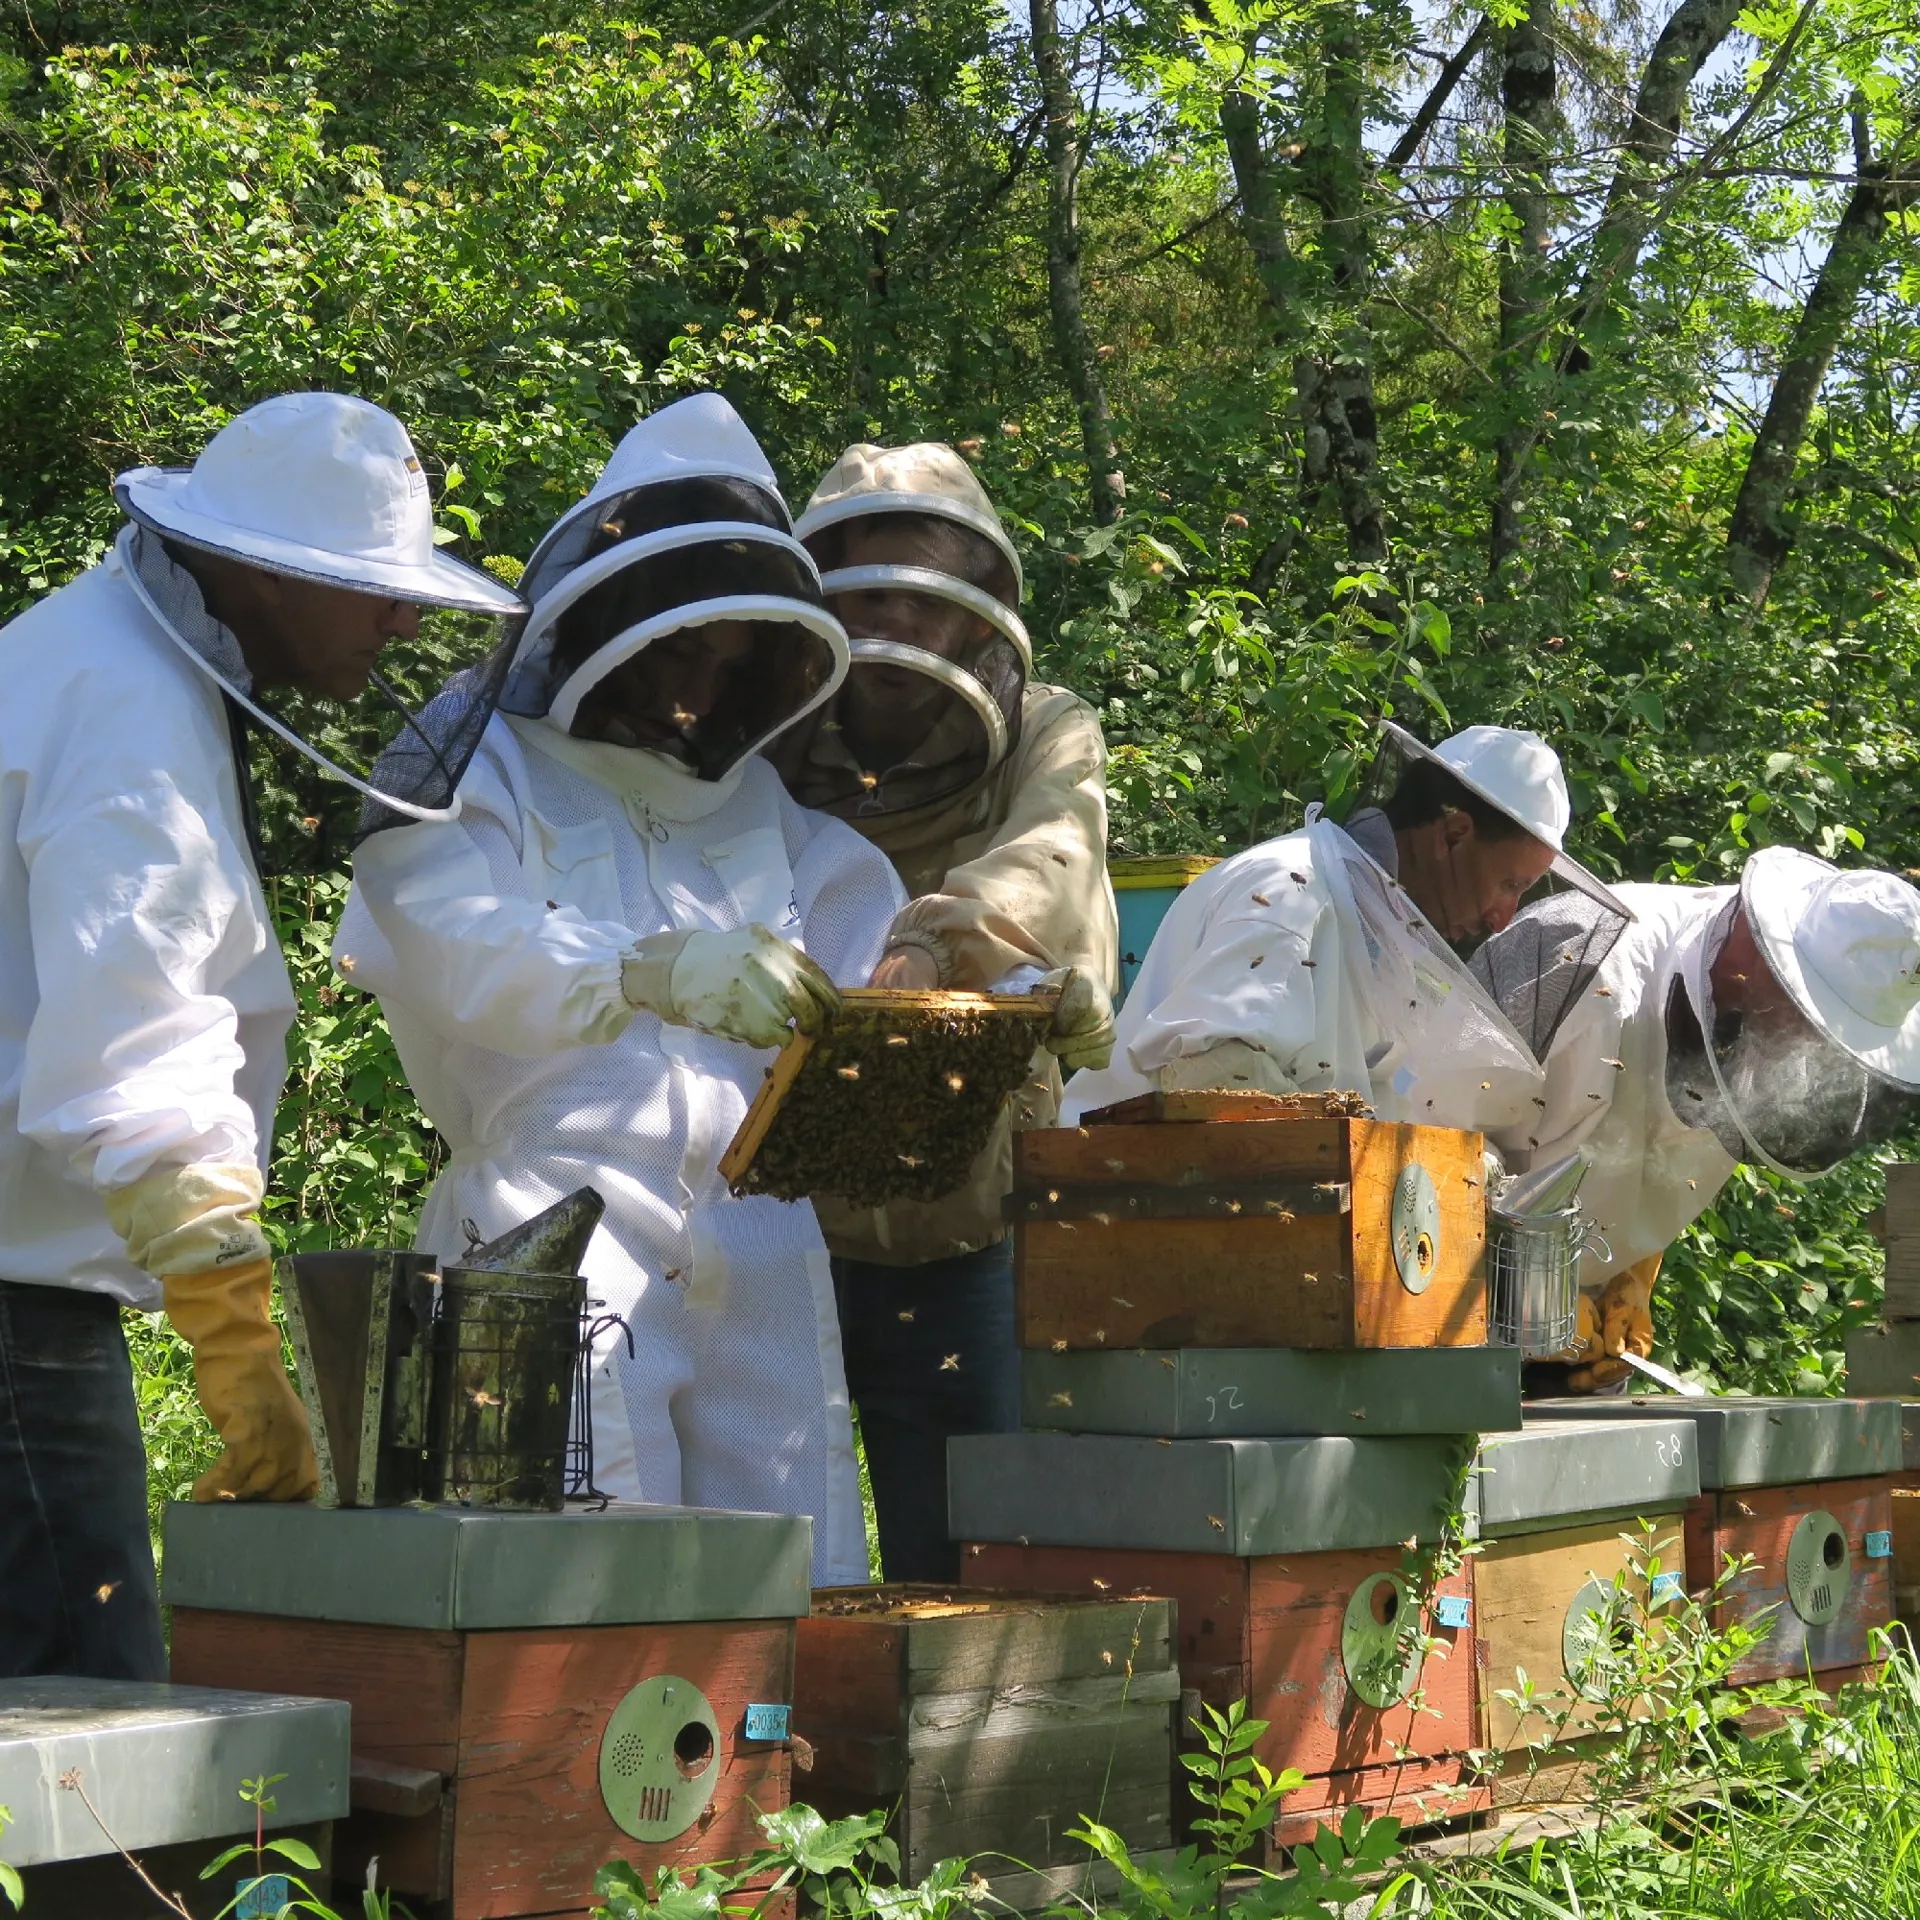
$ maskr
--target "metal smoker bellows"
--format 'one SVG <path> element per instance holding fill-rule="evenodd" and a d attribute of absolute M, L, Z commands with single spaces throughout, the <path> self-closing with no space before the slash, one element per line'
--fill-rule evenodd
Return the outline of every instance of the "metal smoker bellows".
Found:
<path fill-rule="evenodd" d="M 1490 1204 L 1487 1212 L 1488 1337 L 1491 1344 L 1517 1346 L 1523 1359 L 1544 1359 L 1564 1353 L 1574 1338 L 1578 1322 L 1578 1278 L 1581 1255 L 1591 1246 L 1605 1253 L 1605 1243 L 1578 1205 L 1577 1192 L 1587 1166 L 1579 1155 L 1508 1183 Z"/>
<path fill-rule="evenodd" d="M 569 1462 L 568 1426 L 585 1339 L 585 1284 L 577 1271 L 605 1204 L 592 1188 L 583 1188 L 492 1243 L 475 1244 L 460 1264 L 437 1271 L 432 1255 L 385 1251 L 297 1254 L 278 1263 L 283 1298 L 321 1473 L 320 1505 L 393 1505 L 421 1499 L 550 1511 L 562 1506 Z"/>

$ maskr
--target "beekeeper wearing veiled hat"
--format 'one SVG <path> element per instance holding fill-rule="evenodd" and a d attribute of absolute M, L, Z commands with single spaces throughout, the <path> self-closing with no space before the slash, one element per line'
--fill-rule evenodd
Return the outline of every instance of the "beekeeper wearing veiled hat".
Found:
<path fill-rule="evenodd" d="M 1111 1044 L 1111 993 L 1117 969 L 1117 918 L 1106 870 L 1105 747 L 1096 714 L 1071 691 L 1034 682 L 1018 556 L 978 478 L 950 446 L 850 447 L 820 481 L 798 525 L 851 642 L 850 672 L 836 697 L 778 744 L 775 760 L 798 798 L 843 818 L 891 859 L 912 899 L 895 920 L 873 984 L 907 988 L 1018 989 L 1050 976 L 1063 989 L 1059 1013 L 1032 1078 L 959 1189 L 939 1199 L 859 1212 L 823 1198 L 818 1209 L 832 1249 L 850 1385 L 860 1411 L 885 1571 L 890 1579 L 952 1581 L 959 1569 L 946 1529 L 946 1439 L 1019 1425 L 1011 1247 L 1000 1204 L 1011 1183 L 1011 1126 L 1049 1124 L 1059 1109 L 1057 1057 L 1070 1067 L 1104 1061 Z"/>
<path fill-rule="evenodd" d="M 376 406 L 342 395 L 303 392 L 262 402 L 223 427 L 189 469 L 137 468 L 116 482 L 127 523 L 105 560 L 0 631 L 0 1279 L 0 1676 L 60 1672 L 158 1681 L 166 1672 L 148 1531 L 144 1453 L 120 1308 L 161 1309 L 193 1348 L 196 1388 L 225 1448 L 194 1489 L 196 1499 L 307 1499 L 317 1485 L 313 1451 L 271 1317 L 269 1249 L 257 1219 L 294 1002 L 252 853 L 244 723 L 253 718 L 365 792 L 367 783 L 323 756 L 265 704 L 275 686 L 343 700 L 362 690 L 386 641 L 413 636 L 421 604 L 511 616 L 518 596 L 436 549 L 427 477 L 402 425 Z M 396 810 L 430 815 L 452 804 L 451 768 L 379 797 Z"/>
<path fill-rule="evenodd" d="M 1577 897 L 1555 897 L 1530 908 L 1473 956 L 1476 974 L 1520 1025 L 1550 1009 L 1558 1027 L 1547 1052 L 1543 1108 L 1496 1136 L 1510 1167 L 1544 1169 L 1577 1153 L 1588 1161 L 1579 1200 L 1605 1240 L 1583 1256 L 1580 1332 L 1563 1363 L 1535 1370 L 1534 1389 L 1588 1391 L 1620 1383 L 1630 1370 L 1618 1354 L 1652 1352 L 1651 1295 L 1667 1245 L 1711 1204 L 1739 1160 L 1808 1180 L 1910 1121 L 1920 1082 L 1920 892 L 1886 872 L 1840 870 L 1804 852 L 1777 846 L 1750 855 L 1737 886 L 1623 885 L 1618 891 L 1635 921 L 1596 967 L 1575 960 L 1592 916 Z"/>
<path fill-rule="evenodd" d="M 591 1415 L 597 1485 L 622 1499 L 812 1515 L 817 1583 L 862 1582 L 869 1568 L 827 1253 L 810 1207 L 729 1194 L 717 1165 L 779 1045 L 838 1006 L 836 984 L 866 981 L 903 897 L 887 861 L 848 827 L 796 804 L 758 749 L 833 693 L 846 670 L 846 642 L 757 442 L 726 401 L 706 393 L 661 410 L 628 433 L 590 493 L 546 534 L 520 582 L 531 607 L 501 706 L 464 778 L 458 822 L 383 825 L 362 843 L 334 955 L 343 978 L 379 993 L 414 1090 L 453 1151 L 423 1212 L 420 1246 L 452 1258 L 590 1182 L 607 1203 L 583 1265 L 591 1292 L 632 1330 L 606 1329 L 593 1356 Z M 467 688 L 456 680 L 423 716 L 428 740 L 463 714 Z"/>
<path fill-rule="evenodd" d="M 1154 1090 L 1356 1091 L 1385 1119 L 1489 1131 L 1535 1112 L 1542 1070 L 1526 1043 L 1448 944 L 1506 926 L 1528 891 L 1552 873 L 1603 905 L 1616 934 L 1628 914 L 1562 847 L 1572 810 L 1558 757 L 1536 734 L 1476 725 L 1429 749 L 1389 723 L 1361 807 L 1340 827 L 1310 810 L 1308 825 L 1227 860 L 1189 884 L 1160 925 L 1120 1016 L 1114 1064 L 1076 1076 L 1067 1089 L 1067 1119 Z"/>

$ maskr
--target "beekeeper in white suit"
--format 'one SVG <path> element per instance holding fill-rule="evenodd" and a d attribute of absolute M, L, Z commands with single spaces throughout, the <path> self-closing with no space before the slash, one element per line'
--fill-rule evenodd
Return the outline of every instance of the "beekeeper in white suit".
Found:
<path fill-rule="evenodd" d="M 1473 957 L 1474 971 L 1522 1027 L 1541 1010 L 1556 1017 L 1541 1110 L 1496 1136 L 1510 1168 L 1546 1168 L 1578 1151 L 1589 1161 L 1579 1199 L 1606 1242 L 1583 1256 L 1580 1330 L 1558 1369 L 1575 1392 L 1618 1385 L 1629 1372 L 1621 1352 L 1652 1352 L 1651 1294 L 1668 1244 L 1712 1203 L 1739 1160 L 1807 1180 L 1911 1121 L 1920 1075 L 1920 892 L 1886 872 L 1840 870 L 1802 851 L 1777 846 L 1750 855 L 1737 886 L 1623 885 L 1618 892 L 1636 918 L 1598 966 L 1579 959 L 1592 915 L 1579 897 L 1557 897 L 1531 907 Z M 1534 1372 L 1536 1392 L 1562 1384 L 1551 1365 Z"/>
<path fill-rule="evenodd" d="M 518 596 L 436 549 L 427 477 L 403 427 L 389 413 L 351 396 L 305 392 L 263 401 L 220 429 L 190 469 L 137 468 L 115 483 L 128 522 L 103 560 L 0 632 L 0 1336 L 0 1677 L 52 1673 L 159 1681 L 166 1669 L 148 1529 L 146 1467 L 121 1309 L 163 1310 L 194 1351 L 195 1385 L 224 1449 L 194 1489 L 196 1499 L 310 1499 L 317 1477 L 305 1416 L 283 1370 L 267 1242 L 257 1218 L 295 1003 L 255 866 L 243 717 L 255 718 L 355 786 L 364 783 L 301 740 L 263 704 L 276 686 L 341 700 L 360 693 L 385 642 L 414 635 L 420 603 L 515 615 Z M 451 802 L 451 778 L 384 796 L 393 809 L 434 812 Z"/>
<path fill-rule="evenodd" d="M 544 537 L 520 584 L 532 607 L 501 708 L 466 774 L 457 824 L 385 826 L 363 841 L 334 956 L 345 978 L 380 995 L 414 1090 L 453 1151 L 423 1213 L 420 1245 L 451 1258 L 590 1182 L 608 1203 L 583 1265 L 592 1294 L 632 1327 L 603 1337 L 594 1360 L 592 1411 L 597 1485 L 622 1499 L 813 1515 L 818 1583 L 864 1581 L 868 1565 L 827 1252 L 809 1206 L 730 1196 L 716 1166 L 779 1044 L 838 1004 L 835 985 L 869 978 L 904 896 L 886 858 L 847 827 L 794 803 L 757 749 L 840 684 L 848 650 L 758 444 L 723 399 L 701 394 L 654 415 L 626 436 L 591 493 Z M 457 722 L 465 692 L 457 681 L 427 713 L 427 730 Z"/>
<path fill-rule="evenodd" d="M 1539 1062 L 1448 944 L 1506 925 L 1527 892 L 1551 871 L 1601 901 L 1609 892 L 1562 850 L 1572 810 L 1557 755 L 1535 734 L 1474 726 L 1429 749 L 1389 722 L 1369 788 L 1380 797 L 1338 827 L 1311 809 L 1309 825 L 1230 858 L 1188 885 L 1161 923 L 1119 1017 L 1114 1062 L 1104 1071 L 1079 1073 L 1067 1088 L 1066 1119 L 1154 1090 L 1355 1091 L 1384 1119 L 1487 1131 L 1535 1113 L 1542 1077 Z"/>

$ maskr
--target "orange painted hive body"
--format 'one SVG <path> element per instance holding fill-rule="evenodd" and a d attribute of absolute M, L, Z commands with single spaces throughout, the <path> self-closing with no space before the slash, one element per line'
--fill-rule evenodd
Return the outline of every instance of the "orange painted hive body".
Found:
<path fill-rule="evenodd" d="M 1382 1123 L 1340 1112 L 1335 1098 L 1155 1094 L 1107 1112 L 1142 1117 L 1016 1134 L 1015 1188 L 1006 1205 L 1015 1229 L 1020 1344 L 1035 1349 L 1247 1347 L 1346 1348 L 1472 1346 L 1485 1342 L 1483 1145 L 1479 1134 Z"/>
<path fill-rule="evenodd" d="M 596 1870 L 619 1857 L 645 1870 L 737 1859 L 759 1843 L 756 1816 L 788 1804 L 795 1620 L 807 1608 L 811 1529 L 805 1520 L 634 1507 L 546 1516 L 431 1509 L 175 1508 L 168 1515 L 165 1595 L 173 1608 L 173 1679 L 283 1692 L 296 1674 L 305 1693 L 348 1701 L 352 1710 L 353 1814 L 336 1829 L 336 1868 L 348 1885 L 377 1854 L 382 1879 L 428 1920 L 501 1920 L 588 1912 Z"/>

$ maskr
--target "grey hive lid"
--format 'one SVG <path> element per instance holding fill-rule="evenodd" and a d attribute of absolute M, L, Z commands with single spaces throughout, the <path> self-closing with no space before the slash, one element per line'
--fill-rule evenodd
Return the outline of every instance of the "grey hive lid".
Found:
<path fill-rule="evenodd" d="M 1469 1490 L 1474 1437 L 1185 1440 L 1038 1433 L 967 1436 L 949 1441 L 949 1532 L 955 1540 L 1256 1555 L 1389 1547 L 1417 1536 L 1431 1541 Z"/>
<path fill-rule="evenodd" d="M 1518 1428 L 1521 1423 L 1520 1364 L 1517 1348 L 1483 1347 L 1312 1351 L 1286 1348 L 1028 1352 L 1021 1355 L 1023 1424 L 1029 1428 L 1084 1433 L 1210 1438 L 1443 1435 Z"/>
<path fill-rule="evenodd" d="M 1614 1398 L 1572 1398 L 1529 1403 L 1528 1419 L 1689 1420 L 1695 1424 L 1702 1489 L 1784 1485 L 1897 1472 L 1902 1466 L 1901 1407 L 1898 1401 L 1857 1399 L 1729 1398 L 1692 1399 L 1679 1396 L 1637 1396 Z"/>
<path fill-rule="evenodd" d="M 1701 1491 L 1696 1427 L 1691 1420 L 1668 1418 L 1578 1420 L 1564 1417 L 1529 1422 L 1519 1433 L 1489 1434 L 1482 1441 L 1476 1473 L 1476 1502 L 1480 1531 L 1491 1537 L 1608 1518 L 1624 1520 L 1676 1511 Z"/>
<path fill-rule="evenodd" d="M 276 1773 L 274 1828 L 345 1818 L 349 1810 L 350 1712 L 345 1702 L 159 1684 L 47 1677 L 0 1681 L 0 1803 L 12 1811 L 0 1855 L 19 1868 L 92 1857 L 115 1851 L 77 1792 L 60 1787 L 61 1775 L 77 1768 L 85 1792 L 119 1842 L 133 1851 L 195 1841 L 213 1843 L 253 1832 L 253 1812 L 237 1795 L 242 1781 Z"/>
<path fill-rule="evenodd" d="M 556 1514 L 507 1513 L 457 1507 L 341 1509 L 274 1503 L 179 1504 L 166 1510 L 163 1598 L 174 1606 L 433 1629 L 474 1629 L 631 1624 L 803 1616 L 810 1604 L 811 1521 L 803 1516 L 761 1515 L 617 1503 L 598 1513 L 576 1508 Z"/>

